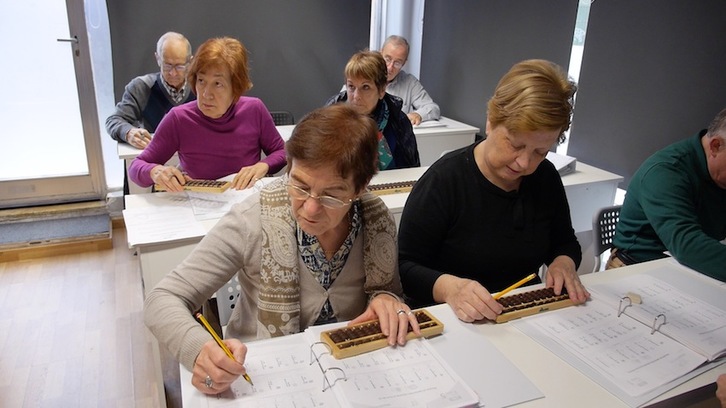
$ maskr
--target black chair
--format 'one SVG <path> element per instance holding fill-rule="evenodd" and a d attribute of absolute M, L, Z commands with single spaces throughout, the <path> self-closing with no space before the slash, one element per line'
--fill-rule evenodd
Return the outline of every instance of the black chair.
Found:
<path fill-rule="evenodd" d="M 622 205 L 614 205 L 599 209 L 593 216 L 592 224 L 593 228 L 593 236 L 595 261 L 594 272 L 600 271 L 602 254 L 613 247 L 613 239 L 618 221 Z"/>
<path fill-rule="evenodd" d="M 276 126 L 285 125 L 294 125 L 294 118 L 290 111 L 270 111 L 271 115 Z"/>

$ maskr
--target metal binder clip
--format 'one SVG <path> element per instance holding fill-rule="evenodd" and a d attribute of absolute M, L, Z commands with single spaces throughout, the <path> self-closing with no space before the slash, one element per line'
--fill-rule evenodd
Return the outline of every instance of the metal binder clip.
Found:
<path fill-rule="evenodd" d="M 651 335 L 661 327 L 661 326 L 666 324 L 666 315 L 661 313 L 657 315 L 654 319 L 651 332 Z M 658 326 L 658 322 L 661 317 L 662 317 L 662 323 Z"/>
<path fill-rule="evenodd" d="M 345 371 L 338 367 L 323 368 L 320 358 L 324 354 L 332 354 L 330 346 L 324 342 L 316 342 L 310 345 L 311 357 L 310 355 L 310 366 L 316 361 L 323 375 L 323 384 L 322 391 L 324 392 L 329 389 L 330 389 L 340 380 L 347 381 L 347 377 Z M 316 355 L 314 348 L 317 345 L 324 345 L 326 350 Z M 328 375 L 329 372 L 338 372 L 342 375 L 334 375 L 332 383 Z"/>
<path fill-rule="evenodd" d="M 621 298 L 619 304 L 617 317 L 620 317 L 627 307 L 632 306 L 632 299 L 628 296 L 626 296 Z M 627 305 L 623 306 L 624 301 L 627 301 Z"/>

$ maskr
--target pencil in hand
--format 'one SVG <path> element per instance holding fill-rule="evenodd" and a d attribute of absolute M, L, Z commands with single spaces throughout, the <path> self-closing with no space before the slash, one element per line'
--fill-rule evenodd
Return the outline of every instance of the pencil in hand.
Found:
<path fill-rule="evenodd" d="M 210 334 L 211 334 L 215 341 L 222 349 L 232 360 L 236 361 L 231 351 L 217 334 L 206 319 L 201 313 L 197 313 L 196 317 L 204 326 Z M 243 377 L 250 385 L 254 386 L 254 385 L 249 375 L 246 372 Z"/>

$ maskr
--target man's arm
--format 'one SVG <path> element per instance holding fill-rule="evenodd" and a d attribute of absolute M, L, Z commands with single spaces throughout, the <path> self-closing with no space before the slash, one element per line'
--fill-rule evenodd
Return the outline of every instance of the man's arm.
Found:
<path fill-rule="evenodd" d="M 412 76 L 411 77 L 414 81 L 411 91 L 411 102 L 413 109 L 412 113 L 417 113 L 422 119 L 422 121 L 433 120 L 438 120 L 440 117 L 440 107 L 435 103 L 419 81 Z"/>
<path fill-rule="evenodd" d="M 114 113 L 108 117 L 105 123 L 108 134 L 115 140 L 128 143 L 126 138 L 129 130 L 142 125 L 142 113 L 147 104 L 151 88 L 154 82 L 153 75 L 147 75 L 140 77 L 136 77 L 126 85 L 121 101 L 117 103 Z"/>
<path fill-rule="evenodd" d="M 699 207 L 696 203 L 698 192 L 694 187 L 695 183 L 683 175 L 684 171 L 661 163 L 649 169 L 640 182 L 641 205 L 653 229 L 669 252 L 681 263 L 709 276 L 726 282 L 726 246 L 707 234 L 700 222 Z"/>

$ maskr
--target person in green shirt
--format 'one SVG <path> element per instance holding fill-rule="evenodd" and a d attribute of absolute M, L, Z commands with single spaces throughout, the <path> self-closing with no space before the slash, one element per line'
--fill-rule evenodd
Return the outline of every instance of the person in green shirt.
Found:
<path fill-rule="evenodd" d="M 614 247 L 605 269 L 666 257 L 666 250 L 681 263 L 699 272 L 726 282 L 726 245 L 722 242 L 726 237 L 726 109 L 723 109 L 714 119 L 707 129 L 692 137 L 671 145 L 657 152 L 647 159 L 635 173 L 628 187 L 613 241 Z"/>

